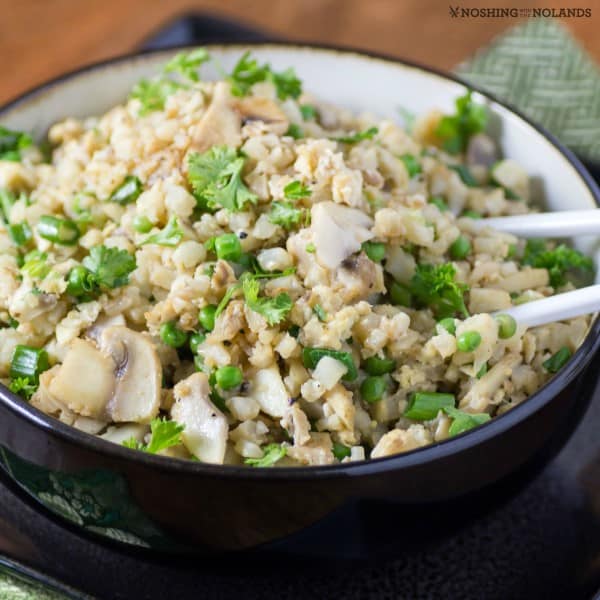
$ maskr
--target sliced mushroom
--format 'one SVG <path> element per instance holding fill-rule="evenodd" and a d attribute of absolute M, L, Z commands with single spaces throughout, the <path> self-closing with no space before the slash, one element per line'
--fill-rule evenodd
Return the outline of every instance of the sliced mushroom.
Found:
<path fill-rule="evenodd" d="M 228 432 L 227 418 L 214 406 L 209 397 L 210 389 L 207 377 L 202 373 L 196 372 L 177 384 L 174 389 L 175 402 L 171 410 L 171 415 L 174 420 L 184 427 L 181 437 L 184 445 L 191 454 L 203 462 L 219 464 L 223 463 L 225 454 Z"/>
<path fill-rule="evenodd" d="M 482 133 L 471 137 L 468 144 L 466 157 L 468 166 L 481 166 L 489 168 L 498 161 L 499 157 L 498 150 L 494 141 L 491 137 Z"/>
<path fill-rule="evenodd" d="M 73 424 L 74 420 L 76 419 L 77 415 L 67 408 L 67 406 L 61 402 L 50 393 L 49 386 L 60 368 L 60 364 L 53 367 L 40 375 L 38 388 L 30 400 L 30 404 L 45 413 L 56 417 L 68 424 Z"/>
<path fill-rule="evenodd" d="M 275 101 L 269 98 L 249 96 L 238 101 L 234 104 L 242 118 L 242 124 L 254 121 L 262 121 L 265 125 L 267 130 L 275 134 L 280 136 L 285 134 L 289 127 L 289 123 L 285 114 Z"/>
<path fill-rule="evenodd" d="M 143 334 L 122 326 L 109 326 L 102 331 L 99 342 L 101 350 L 112 359 L 112 367 L 116 383 L 113 396 L 107 408 L 111 419 L 116 422 L 129 422 L 148 423 L 157 415 L 160 405 L 162 370 L 157 352 L 150 338 Z"/>
<path fill-rule="evenodd" d="M 69 349 L 62 364 L 48 385 L 48 392 L 59 402 L 65 405 L 71 410 L 83 416 L 101 419 L 105 417 L 107 406 L 113 395 L 115 387 L 114 364 L 111 359 L 98 350 L 94 344 L 88 341 L 77 338 L 71 342 Z"/>
<path fill-rule="evenodd" d="M 86 330 L 86 335 L 97 343 L 98 343 L 103 330 L 111 326 L 125 326 L 126 322 L 123 315 L 119 314 L 114 316 L 102 315 Z"/>
<path fill-rule="evenodd" d="M 219 82 L 215 86 L 211 103 L 194 131 L 192 145 L 193 149 L 199 152 L 203 152 L 216 145 L 226 145 L 230 147 L 238 147 L 241 143 L 241 115 L 234 107 L 227 82 Z"/>
<path fill-rule="evenodd" d="M 320 264 L 330 269 L 335 269 L 346 258 L 360 249 L 362 243 L 373 237 L 373 233 L 369 230 L 373 223 L 370 217 L 363 212 L 359 210 L 327 201 L 313 205 L 311 212 L 311 226 L 317 259 Z"/>

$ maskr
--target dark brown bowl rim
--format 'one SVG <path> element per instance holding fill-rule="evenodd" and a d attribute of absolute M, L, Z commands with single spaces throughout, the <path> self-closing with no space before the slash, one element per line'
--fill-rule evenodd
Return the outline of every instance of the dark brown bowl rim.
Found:
<path fill-rule="evenodd" d="M 10 411 L 34 424 L 47 434 L 54 435 L 91 450 L 129 462 L 139 463 L 163 471 L 208 475 L 221 478 L 292 480 L 312 479 L 316 477 L 335 478 L 378 474 L 393 470 L 408 468 L 458 454 L 501 434 L 538 411 L 576 378 L 588 364 L 600 346 L 600 315 L 594 321 L 583 342 L 566 365 L 551 379 L 524 402 L 481 426 L 455 437 L 404 453 L 375 459 L 333 465 L 286 467 L 264 469 L 233 465 L 216 465 L 143 453 L 126 448 L 79 430 L 41 412 L 0 384 L 0 400 Z M 470 89 L 514 114 L 540 134 L 557 149 L 583 180 L 596 202 L 600 207 L 600 189 L 579 159 L 543 127 L 533 122 L 510 104 L 452 74 L 411 61 L 376 52 L 362 50 L 347 46 L 297 42 L 268 42 L 258 41 L 239 43 L 224 42 L 205 44 L 207 48 L 239 48 L 242 52 L 249 47 L 280 48 L 323 51 L 374 59 L 415 69 L 458 84 Z M 169 47 L 127 53 L 80 67 L 32 88 L 0 108 L 0 115 L 39 95 L 79 75 L 115 64 L 150 55 L 180 51 L 198 46 L 178 45 Z"/>

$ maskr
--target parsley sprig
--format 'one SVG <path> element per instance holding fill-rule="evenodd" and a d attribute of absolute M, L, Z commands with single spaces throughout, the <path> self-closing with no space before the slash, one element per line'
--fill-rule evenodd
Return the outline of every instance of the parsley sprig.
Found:
<path fill-rule="evenodd" d="M 335 141 L 346 144 L 352 144 L 357 143 L 364 140 L 369 140 L 373 138 L 379 131 L 377 127 L 371 127 L 366 130 L 351 135 L 331 138 Z"/>
<path fill-rule="evenodd" d="M 456 110 L 455 114 L 443 116 L 438 124 L 435 132 L 442 142 L 442 146 L 444 150 L 451 154 L 457 154 L 465 151 L 470 137 L 484 130 L 487 124 L 488 116 L 485 106 L 475 103 L 472 99 L 472 92 L 470 89 L 465 95 L 457 98 L 455 102 Z"/>
<path fill-rule="evenodd" d="M 67 293 L 81 299 L 97 297 L 100 293 L 129 284 L 129 274 L 136 268 L 135 258 L 126 251 L 101 245 L 92 247 L 88 256 L 83 259 L 81 266 L 75 267 L 70 271 L 68 278 Z"/>
<path fill-rule="evenodd" d="M 302 223 L 308 223 L 310 214 L 305 208 L 296 208 L 291 202 L 282 202 L 274 201 L 271 205 L 271 209 L 268 215 L 269 221 L 274 224 L 279 225 L 288 230 Z"/>
<path fill-rule="evenodd" d="M 254 276 L 242 276 L 242 289 L 245 300 L 251 310 L 260 314 L 264 317 L 269 325 L 274 325 L 283 321 L 292 308 L 292 301 L 290 297 L 287 293 L 280 293 L 274 297 L 259 297 L 260 287 L 259 281 Z"/>
<path fill-rule="evenodd" d="M 212 210 L 222 207 L 234 212 L 242 211 L 246 203 L 256 204 L 258 198 L 247 188 L 242 179 L 242 172 L 244 165 L 244 158 L 233 149 L 226 146 L 216 146 L 204 153 L 191 153 L 188 160 L 188 178 L 200 207 Z"/>
<path fill-rule="evenodd" d="M 591 258 L 584 255 L 580 252 L 563 244 L 558 245 L 555 249 L 548 249 L 544 240 L 532 239 L 527 241 L 523 258 L 521 263 L 538 268 L 544 268 L 548 270 L 550 281 L 550 285 L 555 288 L 560 287 L 567 282 L 567 275 L 570 271 L 577 270 L 592 272 L 593 268 L 593 262 Z"/>
<path fill-rule="evenodd" d="M 231 85 L 231 92 L 236 96 L 242 97 L 247 95 L 255 84 L 266 81 L 270 81 L 276 87 L 278 99 L 284 100 L 290 97 L 296 99 L 302 94 L 302 83 L 297 77 L 294 70 L 290 68 L 280 72 L 274 71 L 268 63 L 260 65 L 255 57 L 254 59 L 249 51 L 239 59 L 232 72 L 227 78 Z"/>
<path fill-rule="evenodd" d="M 170 247 L 173 247 L 177 246 L 183 237 L 183 231 L 180 226 L 177 217 L 172 216 L 165 227 L 155 234 L 149 236 L 141 242 L 141 245 L 153 244 Z"/>
<path fill-rule="evenodd" d="M 179 53 L 164 66 L 161 74 L 151 79 L 141 79 L 134 87 L 130 95 L 130 99 L 137 99 L 140 103 L 139 115 L 143 116 L 153 111 L 163 110 L 167 98 L 179 89 L 187 87 L 187 82 L 199 82 L 198 68 L 210 59 L 209 53 L 202 47 L 186 53 Z M 173 78 L 173 75 L 179 75 L 185 82 Z"/>
<path fill-rule="evenodd" d="M 22 150 L 32 145 L 33 141 L 30 135 L 24 132 L 13 130 L 0 126 L 0 160 L 19 162 L 21 159 L 21 150 Z"/>
<path fill-rule="evenodd" d="M 151 421 L 150 425 L 151 431 L 151 438 L 149 444 L 144 444 L 138 441 L 133 437 L 123 442 L 124 446 L 148 453 L 155 454 L 170 447 L 178 445 L 182 442 L 181 437 L 184 427 L 176 422 L 158 418 Z"/>
<path fill-rule="evenodd" d="M 438 265 L 422 264 L 418 265 L 409 285 L 409 290 L 417 301 L 422 305 L 431 308 L 437 318 L 444 318 L 460 313 L 465 317 L 469 316 L 464 300 L 464 295 L 469 289 L 468 285 L 455 281 L 456 269 L 451 263 Z"/>
<path fill-rule="evenodd" d="M 246 458 L 244 462 L 248 465 L 256 467 L 271 467 L 285 456 L 287 452 L 287 448 L 280 444 L 268 444 L 263 449 L 263 456 L 260 458 Z"/>

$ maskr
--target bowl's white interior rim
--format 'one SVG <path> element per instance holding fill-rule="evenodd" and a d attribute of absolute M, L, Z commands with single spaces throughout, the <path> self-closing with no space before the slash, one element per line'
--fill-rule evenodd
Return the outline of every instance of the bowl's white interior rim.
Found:
<path fill-rule="evenodd" d="M 304 90 L 322 100 L 340 105 L 359 112 L 367 112 L 402 123 L 398 109 L 402 107 L 417 114 L 436 108 L 446 111 L 452 111 L 454 99 L 465 92 L 462 85 L 437 74 L 413 66 L 351 52 L 301 46 L 264 44 L 252 46 L 252 51 L 259 61 L 269 61 L 277 71 L 292 66 L 304 83 Z M 84 117 L 100 114 L 125 99 L 132 87 L 140 78 L 154 76 L 173 51 L 166 50 L 113 62 L 85 70 L 38 91 L 19 103 L 0 112 L 0 124 L 32 132 L 37 137 L 43 136 L 51 124 L 66 117 Z M 590 209 L 596 206 L 593 195 L 576 169 L 555 145 L 526 121 L 500 104 L 476 97 L 488 105 L 492 115 L 491 134 L 499 141 L 504 156 L 512 158 L 522 165 L 531 176 L 535 192 L 550 210 Z M 207 46 L 222 68 L 229 72 L 247 45 L 219 46 Z M 581 250 L 600 258 L 598 238 L 581 238 L 573 241 Z M 202 70 L 203 78 L 214 79 L 221 75 L 215 65 L 205 65 Z"/>

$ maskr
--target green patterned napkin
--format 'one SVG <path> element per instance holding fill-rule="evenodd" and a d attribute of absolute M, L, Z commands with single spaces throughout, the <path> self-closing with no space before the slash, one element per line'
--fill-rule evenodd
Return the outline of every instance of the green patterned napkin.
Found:
<path fill-rule="evenodd" d="M 459 65 L 456 71 L 460 76 L 515 106 L 533 120 L 541 124 L 573 150 L 592 160 L 600 160 L 600 71 L 597 65 L 572 36 L 568 30 L 560 21 L 545 19 L 532 19 L 512 28 L 494 40 L 491 45 L 478 51 L 473 58 Z"/>
<path fill-rule="evenodd" d="M 481 50 L 471 59 L 459 65 L 456 71 L 459 75 L 521 109 L 527 115 L 544 126 L 571 148 L 589 158 L 600 160 L 600 72 L 597 66 L 572 37 L 566 27 L 556 20 L 532 19 L 509 30 L 498 38 L 488 47 Z M 60 600 L 66 597 L 61 594 L 45 591 L 33 584 L 26 583 L 4 571 L 0 571 L 0 600 Z"/>

